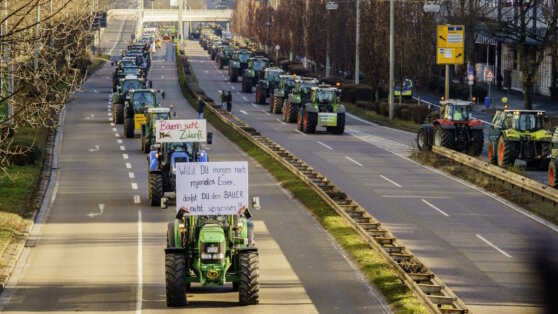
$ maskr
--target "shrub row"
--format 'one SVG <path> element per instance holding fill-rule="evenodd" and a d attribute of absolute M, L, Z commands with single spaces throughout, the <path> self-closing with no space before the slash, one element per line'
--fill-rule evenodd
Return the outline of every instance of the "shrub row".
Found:
<path fill-rule="evenodd" d="M 412 121 L 417 124 L 425 123 L 426 118 L 431 115 L 431 111 L 428 107 L 415 104 L 394 104 L 394 118 L 408 121 Z M 386 102 L 379 102 L 357 101 L 356 104 L 359 108 L 374 111 L 377 115 L 381 115 L 385 117 L 389 117 L 389 104 Z"/>

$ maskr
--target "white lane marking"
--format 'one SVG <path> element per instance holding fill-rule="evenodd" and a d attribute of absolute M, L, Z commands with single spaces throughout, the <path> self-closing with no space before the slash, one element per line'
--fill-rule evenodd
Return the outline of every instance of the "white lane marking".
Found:
<path fill-rule="evenodd" d="M 112 112 L 108 112 L 108 116 L 111 117 L 112 117 Z"/>
<path fill-rule="evenodd" d="M 115 137 L 118 137 L 116 138 L 120 137 L 119 133 L 115 133 Z"/>
<path fill-rule="evenodd" d="M 161 79 L 164 79 L 165 78 L 162 74 L 161 77 Z"/>
<path fill-rule="evenodd" d="M 249 115 L 248 114 L 246 111 L 242 110 L 239 111 L 245 115 Z"/>
<path fill-rule="evenodd" d="M 317 141 L 317 143 L 325 147 L 330 150 L 333 150 L 333 148 L 327 145 L 320 141 Z"/>
<path fill-rule="evenodd" d="M 285 123 L 281 120 L 280 119 L 276 119 L 277 121 L 284 125 L 286 125 L 286 123 Z"/>
<path fill-rule="evenodd" d="M 122 144 L 122 140 L 121 139 L 117 139 L 117 143 L 120 144 Z"/>
<path fill-rule="evenodd" d="M 92 218 L 99 215 L 103 214 L 104 212 L 105 205 L 103 204 L 98 204 L 99 210 L 99 212 L 90 212 L 87 216 L 91 218 Z"/>
<path fill-rule="evenodd" d="M 115 125 L 112 121 L 110 124 L 111 126 L 115 126 Z"/>
<path fill-rule="evenodd" d="M 126 149 L 125 146 L 120 146 L 120 150 L 123 151 L 127 150 Z"/>
<path fill-rule="evenodd" d="M 117 128 L 113 127 L 112 130 L 112 131 L 117 132 Z"/>
<path fill-rule="evenodd" d="M 127 18 L 122 21 L 121 26 L 120 28 L 118 37 L 113 46 L 109 52 L 109 55 L 112 55 L 113 50 L 120 41 L 122 37 L 124 27 L 127 20 Z"/>
<path fill-rule="evenodd" d="M 294 131 L 302 135 L 306 136 L 306 134 L 297 129 L 294 129 Z"/>
<path fill-rule="evenodd" d="M 235 90 L 235 87 L 233 86 L 230 87 L 234 90 Z"/>
<path fill-rule="evenodd" d="M 127 163 L 125 164 L 127 169 L 131 169 L 132 168 L 131 163 Z"/>
<path fill-rule="evenodd" d="M 380 177 L 394 185 L 400 188 L 402 187 L 401 185 L 386 177 L 382 175 L 380 175 Z"/>
<path fill-rule="evenodd" d="M 100 146 L 99 145 L 95 145 L 95 148 L 93 149 L 89 149 L 89 152 L 95 152 L 100 150 Z"/>
<path fill-rule="evenodd" d="M 231 83 L 229 82 L 226 83 L 229 85 L 231 85 Z"/>
<path fill-rule="evenodd" d="M 107 112 L 111 112 L 111 110 L 110 106 L 111 105 L 107 106 Z"/>
<path fill-rule="evenodd" d="M 257 105 L 253 103 L 251 103 L 252 106 L 257 107 Z"/>
<path fill-rule="evenodd" d="M 126 159 L 130 159 L 129 158 L 128 154 L 123 154 L 123 159 L 128 160 Z"/>
<path fill-rule="evenodd" d="M 205 73 L 208 73 L 208 70 L 204 70 Z"/>
<path fill-rule="evenodd" d="M 476 234 L 477 238 L 478 238 L 505 256 L 509 258 L 513 257 L 489 241 L 485 239 L 485 238 L 478 234 Z"/>
<path fill-rule="evenodd" d="M 356 161 L 348 156 L 345 156 L 345 158 L 362 167 L 363 165 L 360 163 Z"/>
<path fill-rule="evenodd" d="M 268 115 L 269 117 L 270 113 L 264 110 L 260 110 L 263 112 L 267 115 Z"/>
<path fill-rule="evenodd" d="M 138 186 L 137 183 L 133 182 L 132 184 L 131 182 L 131 186 L 133 190 L 138 190 Z"/>
<path fill-rule="evenodd" d="M 246 101 L 248 101 L 248 99 L 244 96 L 241 97 Z"/>
<path fill-rule="evenodd" d="M 369 125 L 376 126 L 378 126 L 378 124 L 374 123 L 371 122 L 363 119 L 347 112 L 346 111 L 346 115 L 354 119 Z"/>
<path fill-rule="evenodd" d="M 439 212 L 443 215 L 447 217 L 451 216 L 450 215 L 443 211 L 438 208 L 429 202 L 424 199 L 421 199 L 421 201 L 429 206 Z"/>
<path fill-rule="evenodd" d="M 94 118 L 94 114 L 92 114 L 88 116 L 84 119 L 88 120 Z"/>
<path fill-rule="evenodd" d="M 141 202 L 140 196 L 138 195 L 134 195 L 134 203 L 136 204 L 140 204 Z"/>
<path fill-rule="evenodd" d="M 440 196 L 429 196 L 411 195 L 382 195 L 382 197 L 387 198 L 409 198 L 434 199 L 448 199 L 448 197 Z"/>
<path fill-rule="evenodd" d="M 135 178 L 135 174 L 132 172 L 128 172 L 129 178 L 134 179 Z"/>
<path fill-rule="evenodd" d="M 141 210 L 138 210 L 138 253 L 137 257 L 138 271 L 138 284 L 136 296 L 136 312 L 137 314 L 141 313 L 142 308 L 143 290 L 143 250 L 142 245 L 143 247 L 142 236 L 142 214 Z"/>
<path fill-rule="evenodd" d="M 108 117 L 108 121 L 113 121 L 112 117 Z"/>

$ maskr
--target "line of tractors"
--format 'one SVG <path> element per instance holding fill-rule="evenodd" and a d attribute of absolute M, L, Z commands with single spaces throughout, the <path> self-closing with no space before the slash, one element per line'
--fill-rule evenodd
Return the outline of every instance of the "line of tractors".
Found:
<path fill-rule="evenodd" d="M 254 103 L 264 105 L 269 104 L 269 113 L 282 114 L 282 120 L 287 123 L 297 123 L 297 129 L 305 133 L 315 133 L 318 126 L 325 127 L 327 132 L 343 135 L 345 126 L 345 108 L 340 102 L 340 88 L 319 83 L 317 79 L 309 77 L 301 77 L 286 73 L 281 68 L 273 66 L 265 54 L 259 51 L 257 45 L 249 40 L 238 37 L 227 40 L 217 35 L 211 28 L 202 29 L 199 42 L 221 69 L 228 66 L 229 82 L 238 82 L 241 78 L 241 90 L 245 93 L 252 93 L 255 86 L 255 98 Z M 558 128 L 553 134 L 548 129 L 548 117 L 544 111 L 536 110 L 497 110 L 489 126 L 487 154 L 490 162 L 501 167 L 512 166 L 521 159 L 528 168 L 548 171 L 548 185 L 558 188 Z M 472 103 L 458 100 L 448 100 L 440 102 L 439 118 L 422 125 L 417 135 L 417 145 L 420 150 L 428 149 L 432 146 L 440 146 L 456 150 L 477 157 L 482 154 L 485 143 L 485 134 L 482 121 L 473 117 Z M 405 82 L 404 96 L 410 96 L 412 82 Z M 397 89 L 396 94 L 402 92 Z"/>
<path fill-rule="evenodd" d="M 188 215 L 186 210 L 178 209 L 175 219 L 166 225 L 167 245 L 165 249 L 165 265 L 166 299 L 167 306 L 174 307 L 187 305 L 187 295 L 193 282 L 205 286 L 221 286 L 232 282 L 232 290 L 237 292 L 240 305 L 250 305 L 259 303 L 259 264 L 258 251 L 254 241 L 253 223 L 249 220 L 252 215 L 247 207 L 236 215 L 204 216 Z M 141 151 L 147 154 L 149 202 L 151 206 L 167 208 L 169 202 L 176 198 L 176 171 L 178 163 L 209 163 L 209 155 L 199 142 L 158 142 L 157 123 L 161 120 L 174 120 L 176 116 L 172 103 L 164 107 L 165 91 L 153 89 L 152 82 L 147 79 L 149 69 L 143 70 L 140 65 L 147 60 L 152 58 L 150 46 L 156 44 L 158 35 L 144 34 L 136 43 L 131 45 L 118 61 L 114 62 L 112 115 L 114 124 L 121 124 L 126 138 L 140 138 Z M 212 133 L 207 132 L 207 144 L 212 144 Z M 258 207 L 259 201 L 255 197 L 252 202 L 252 207 Z M 174 49 L 171 45 L 166 49 Z"/>
<path fill-rule="evenodd" d="M 211 28 L 207 28 L 200 31 L 200 44 L 221 69 L 228 68 L 229 82 L 238 82 L 241 78 L 241 91 L 245 93 L 253 93 L 255 88 L 255 98 L 254 103 L 262 105 L 269 105 L 269 112 L 275 114 L 282 114 L 283 121 L 287 123 L 297 123 L 297 130 L 306 133 L 315 133 L 317 127 L 325 127 L 326 131 L 335 134 L 343 134 L 345 127 L 345 107 L 340 103 L 341 91 L 338 87 L 320 83 L 317 79 L 309 77 L 302 77 L 287 73 L 281 68 L 272 65 L 268 57 L 263 53 L 257 50 L 254 44 L 235 38 L 228 40 L 221 37 Z"/>

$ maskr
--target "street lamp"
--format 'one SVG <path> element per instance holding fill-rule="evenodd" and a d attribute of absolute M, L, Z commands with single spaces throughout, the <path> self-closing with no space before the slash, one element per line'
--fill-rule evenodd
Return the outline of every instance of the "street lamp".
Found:
<path fill-rule="evenodd" d="M 389 76 L 389 94 L 388 98 L 389 106 L 389 119 L 393 121 L 394 115 L 394 57 L 394 4 L 395 6 L 394 0 L 390 0 L 390 37 L 389 41 L 390 49 L 390 53 Z"/>
<path fill-rule="evenodd" d="M 330 11 L 335 10 L 337 10 L 338 6 L 338 4 L 332 1 L 330 1 L 326 4 L 327 14 L 327 36 L 326 67 L 326 73 L 325 77 L 329 79 L 330 71 Z"/>

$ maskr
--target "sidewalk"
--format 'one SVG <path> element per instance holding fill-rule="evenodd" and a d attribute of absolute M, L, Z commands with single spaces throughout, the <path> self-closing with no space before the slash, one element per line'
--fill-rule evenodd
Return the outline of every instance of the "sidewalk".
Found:
<path fill-rule="evenodd" d="M 496 104 L 497 107 L 502 105 L 501 100 L 504 96 L 508 98 L 508 104 L 510 109 L 524 109 L 523 97 L 524 97 L 523 93 L 513 90 L 509 91 L 509 94 L 507 89 L 502 88 L 499 92 L 496 87 L 492 85 L 491 93 L 491 97 Z M 550 97 L 539 95 L 534 94 L 532 101 L 532 106 L 534 110 L 545 110 L 549 116 L 558 116 L 558 101 L 550 99 Z"/>

